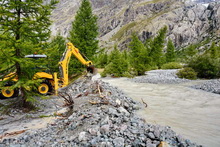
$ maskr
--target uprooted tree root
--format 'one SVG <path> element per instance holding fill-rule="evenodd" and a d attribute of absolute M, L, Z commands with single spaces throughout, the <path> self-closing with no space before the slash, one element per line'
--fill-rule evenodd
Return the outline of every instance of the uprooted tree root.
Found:
<path fill-rule="evenodd" d="M 16 131 L 8 133 L 2 134 L 4 135 L 0 135 L 0 140 L 1 140 L 6 137 L 9 137 L 18 135 L 23 133 L 27 130 L 19 130 L 21 131 Z"/>
<path fill-rule="evenodd" d="M 93 105 L 100 104 L 108 105 L 110 103 L 109 101 L 108 94 L 111 92 L 104 92 L 104 90 L 99 81 L 92 82 L 91 80 L 86 79 L 84 80 L 83 80 L 79 83 L 76 84 L 72 86 L 68 86 L 66 89 L 61 92 L 58 93 L 59 97 L 62 97 L 60 98 L 64 99 L 64 107 L 69 107 L 67 108 L 73 109 L 74 104 L 75 104 L 74 100 L 81 97 L 85 96 L 89 96 L 89 98 L 88 102 Z M 86 90 L 82 92 L 80 91 L 80 87 L 82 87 L 82 86 L 87 84 L 90 83 L 89 86 L 84 86 L 87 88 Z M 72 93 L 70 93 L 69 88 L 73 94 L 75 90 L 75 94 L 74 97 Z M 77 85 L 79 86 L 74 86 Z M 93 99 L 94 98 L 96 99 Z"/>

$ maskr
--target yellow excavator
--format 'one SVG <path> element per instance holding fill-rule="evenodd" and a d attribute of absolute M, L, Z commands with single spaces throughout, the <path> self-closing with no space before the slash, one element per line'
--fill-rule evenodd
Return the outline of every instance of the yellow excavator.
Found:
<path fill-rule="evenodd" d="M 72 43 L 67 43 L 67 47 L 59 63 L 60 77 L 58 78 L 56 73 L 51 74 L 46 72 L 38 72 L 34 74 L 33 80 L 39 79 L 43 79 L 42 80 L 41 84 L 37 87 L 39 93 L 45 95 L 49 94 L 53 94 L 53 93 L 57 94 L 58 89 L 61 88 L 65 87 L 69 84 L 68 71 L 68 66 L 72 55 L 74 55 L 81 63 L 87 67 L 87 72 L 92 73 L 94 73 L 95 69 L 93 63 L 90 61 L 86 61 L 85 59 L 79 51 L 79 49 L 75 47 Z M 10 84 L 5 86 L 7 87 L 1 90 L 0 91 L 0 97 L 7 98 L 17 97 L 19 94 L 19 90 L 10 88 L 11 84 Z M 10 80 L 14 82 L 15 82 L 18 80 L 14 73 L 11 73 L 2 79 L 3 81 L 6 80 L 10 79 L 12 77 L 16 77 Z M 30 55 L 27 55 L 24 57 L 29 58 L 45 58 L 48 56 L 44 55 L 39 55 L 34 54 Z"/>

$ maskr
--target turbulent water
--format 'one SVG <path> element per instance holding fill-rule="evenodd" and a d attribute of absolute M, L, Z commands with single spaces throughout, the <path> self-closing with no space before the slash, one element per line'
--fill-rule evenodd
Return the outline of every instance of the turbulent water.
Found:
<path fill-rule="evenodd" d="M 201 90 L 197 90 L 189 87 L 190 85 L 194 85 L 196 82 L 190 82 L 178 84 L 160 84 L 138 83 L 133 82 L 125 78 L 105 78 L 104 81 L 109 83 L 114 86 L 116 86 L 125 92 L 130 97 L 137 101 L 142 102 L 142 99 L 148 104 L 147 108 L 144 108 L 136 112 L 140 115 L 145 118 L 148 123 L 151 123 L 171 126 L 171 128 L 184 137 L 188 138 L 192 141 L 205 146 L 206 147 L 220 147 L 220 106 L 220 95 L 207 92 Z M 197 84 L 200 81 L 196 81 Z"/>

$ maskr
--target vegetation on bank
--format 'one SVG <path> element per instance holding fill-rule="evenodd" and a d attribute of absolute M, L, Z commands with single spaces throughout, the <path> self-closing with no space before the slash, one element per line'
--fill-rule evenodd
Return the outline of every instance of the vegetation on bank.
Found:
<path fill-rule="evenodd" d="M 156 69 L 179 69 L 183 68 L 177 75 L 181 78 L 193 79 L 200 78 L 207 78 L 207 79 L 220 77 L 220 45 L 213 42 L 210 46 L 210 40 L 206 40 L 200 43 L 196 44 L 192 44 L 184 48 L 176 50 L 174 45 L 171 39 L 166 40 L 166 34 L 167 28 L 165 27 L 158 31 L 158 33 L 155 37 L 147 39 L 144 43 L 139 40 L 138 36 L 134 32 L 131 38 L 131 41 L 128 47 L 128 51 L 123 51 L 123 53 L 118 52 L 118 54 L 126 55 L 126 60 L 124 60 L 125 57 L 121 56 L 120 62 L 112 62 L 109 58 L 110 55 L 105 52 L 103 52 L 96 56 L 97 67 L 104 68 L 104 72 L 103 76 L 109 75 L 122 76 L 126 76 L 131 77 L 139 75 L 143 75 L 146 71 Z M 121 70 L 112 70 L 112 66 L 116 67 L 121 66 L 122 62 L 127 66 Z M 202 46 L 203 50 L 200 49 Z"/>

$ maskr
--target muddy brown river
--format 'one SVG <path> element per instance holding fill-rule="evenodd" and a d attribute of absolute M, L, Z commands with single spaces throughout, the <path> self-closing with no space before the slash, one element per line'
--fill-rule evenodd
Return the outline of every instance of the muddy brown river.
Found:
<path fill-rule="evenodd" d="M 103 81 L 108 82 L 113 86 L 117 87 L 130 97 L 137 101 L 142 102 L 141 98 L 148 104 L 148 108 L 143 108 L 137 111 L 137 114 L 144 118 L 149 123 L 162 125 L 169 126 L 176 132 L 186 138 L 190 140 L 206 147 L 220 147 L 220 95 L 191 88 L 187 87 L 203 81 L 197 81 L 178 84 L 158 84 L 140 83 L 136 83 L 131 81 L 126 78 L 104 78 Z"/>

